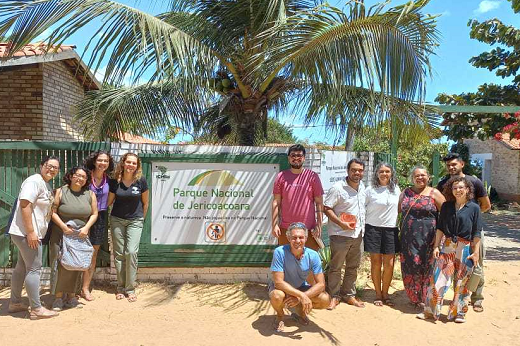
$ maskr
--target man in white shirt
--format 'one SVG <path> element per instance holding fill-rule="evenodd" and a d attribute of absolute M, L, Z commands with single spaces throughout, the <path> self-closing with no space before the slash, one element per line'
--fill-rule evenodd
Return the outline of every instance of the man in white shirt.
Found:
<path fill-rule="evenodd" d="M 355 283 L 357 278 L 357 271 L 360 264 L 363 251 L 362 246 L 365 219 L 365 189 L 362 181 L 365 165 L 360 159 L 351 159 L 347 165 L 347 175 L 346 180 L 336 183 L 328 192 L 324 202 L 325 213 L 329 219 L 328 230 L 330 240 L 331 258 L 328 273 L 328 290 L 332 298 L 328 309 L 332 310 L 339 304 L 342 299 L 350 305 L 362 308 L 365 304 L 355 297 L 356 293 Z M 342 284 L 341 281 L 341 270 L 345 262 L 345 272 Z"/>

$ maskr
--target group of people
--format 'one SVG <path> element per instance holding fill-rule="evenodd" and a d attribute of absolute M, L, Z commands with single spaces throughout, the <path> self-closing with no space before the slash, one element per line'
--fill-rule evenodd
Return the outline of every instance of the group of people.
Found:
<path fill-rule="evenodd" d="M 412 186 L 401 191 L 398 185 L 394 168 L 388 163 L 378 164 L 367 188 L 362 181 L 365 168 L 364 162 L 354 158 L 348 162 L 346 178 L 332 186 L 323 199 L 323 189 L 317 174 L 304 168 L 305 148 L 299 144 L 288 149 L 289 169 L 279 173 L 274 184 L 272 210 L 272 234 L 277 237 L 280 246 L 275 250 L 271 266 L 272 277 L 268 286 L 270 301 L 276 313 L 274 327 L 277 332 L 284 329 L 284 308 L 294 308 L 292 318 L 303 324 L 309 323 L 308 314 L 313 308 L 334 310 L 341 301 L 360 308 L 366 306 L 356 295 L 357 273 L 364 250 L 370 254 L 371 274 L 375 292 L 374 306 L 395 306 L 388 292 L 392 280 L 396 254 L 400 254 L 403 283 L 410 302 L 421 311 L 416 318 L 435 320 L 439 318 L 444 296 L 454 280 L 454 297 L 449 308 L 448 320 L 464 323 L 469 299 L 468 280 L 475 267 L 483 264 L 483 235 L 481 213 L 490 209 L 490 202 L 482 182 L 477 178 L 463 174 L 464 162 L 458 154 L 450 153 L 444 159 L 449 175 L 440 181 L 436 188 L 430 187 L 430 175 L 425 167 L 417 166 L 412 169 L 410 177 Z M 323 243 L 320 239 L 323 213 L 327 216 L 331 255 L 327 271 L 327 281 L 317 252 Z M 482 274 L 478 287 L 470 296 L 474 311 L 482 312 L 484 276 Z"/>
<path fill-rule="evenodd" d="M 370 252 L 371 274 L 376 296 L 374 302 L 375 306 L 394 305 L 389 293 L 396 254 L 400 254 L 403 283 L 410 302 L 423 311 L 416 316 L 422 319 L 438 319 L 444 296 L 454 279 L 455 296 L 450 306 L 449 319 L 464 323 L 469 299 L 468 278 L 477 264 L 482 267 L 483 251 L 481 214 L 491 207 L 482 181 L 462 173 L 464 162 L 456 153 L 444 158 L 449 174 L 435 188 L 429 187 L 430 177 L 426 168 L 417 165 L 411 172 L 411 186 L 401 191 L 397 183 L 394 169 L 389 163 L 379 163 L 367 188 L 363 182 L 365 163 L 357 158 L 348 161 L 346 178 L 332 186 L 325 195 L 318 174 L 303 167 L 306 152 L 302 145 L 292 145 L 288 151 L 289 169 L 280 172 L 275 179 L 272 206 L 272 232 L 281 246 L 275 249 L 271 266 L 272 277 L 268 286 L 271 304 L 276 312 L 275 329 L 281 331 L 284 327 L 284 308 L 294 308 L 293 318 L 304 324 L 309 323 L 308 314 L 313 308 L 334 310 L 342 302 L 361 308 L 366 304 L 356 296 L 357 271 L 361 262 L 363 251 Z M 42 319 L 56 316 L 62 309 L 78 306 L 77 293 L 87 301 L 94 300 L 90 287 L 98 252 L 107 235 L 108 210 L 111 205 L 110 226 L 117 279 L 116 300 L 136 301 L 137 254 L 144 220 L 148 210 L 149 194 L 147 182 L 142 175 L 141 161 L 135 153 L 125 153 L 116 166 L 108 152 L 98 151 L 89 156 L 81 167 L 73 167 L 64 175 L 64 185 L 54 191 L 48 183 L 59 173 L 60 159 L 54 156 L 45 157 L 41 162 L 40 171 L 23 181 L 8 231 L 19 252 L 18 260 L 12 275 L 9 312 L 13 313 L 30 310 L 30 319 Z M 60 264 L 62 238 L 70 235 L 89 240 L 94 250 L 89 269 L 82 272 L 69 270 Z M 42 241 L 49 238 L 49 260 L 51 268 L 51 292 L 55 298 L 50 309 L 43 307 L 40 300 L 40 281 L 42 262 Z M 318 251 L 323 245 L 321 237 L 323 214 L 327 216 L 331 255 L 326 278 Z M 483 312 L 482 300 L 483 277 L 471 298 L 474 311 Z M 21 295 L 24 282 L 29 299 L 29 306 L 22 302 Z"/>
<path fill-rule="evenodd" d="M 42 159 L 39 172 L 27 178 L 22 184 L 12 217 L 8 232 L 19 251 L 18 260 L 11 279 L 11 295 L 8 311 L 12 313 L 27 311 L 30 305 L 30 318 L 34 320 L 54 317 L 63 309 L 78 306 L 76 287 L 79 281 L 81 287 L 79 295 L 91 302 L 94 298 L 89 289 L 96 264 L 97 254 L 107 235 L 108 207 L 112 206 L 110 220 L 115 264 L 117 275 L 117 288 L 116 299 L 121 300 L 126 298 L 131 302 L 136 302 L 135 286 L 137 271 L 137 256 L 144 219 L 147 213 L 149 197 L 147 182 L 142 175 L 141 162 L 138 156 L 132 153 L 125 153 L 116 166 L 109 152 L 99 151 L 92 154 L 85 160 L 84 165 L 71 168 L 63 178 L 64 185 L 54 191 L 48 183 L 58 174 L 60 167 L 59 157 L 49 156 Z M 72 235 L 84 239 L 88 238 L 93 248 L 92 260 L 89 269 L 85 271 L 68 270 L 60 264 L 60 254 L 63 238 Z M 51 292 L 55 298 L 50 309 L 43 307 L 40 298 L 40 281 L 42 262 L 42 240 L 46 239 L 46 234 L 49 241 L 49 261 L 51 269 Z M 22 302 L 21 295 L 24 282 L 29 300 L 29 306 Z"/>

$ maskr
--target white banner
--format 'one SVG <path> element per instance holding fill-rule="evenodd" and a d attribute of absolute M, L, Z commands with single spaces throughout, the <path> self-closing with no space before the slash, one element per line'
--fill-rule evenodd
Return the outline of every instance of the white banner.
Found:
<path fill-rule="evenodd" d="M 345 179 L 347 175 L 347 165 L 348 161 L 355 157 L 355 152 L 337 151 L 322 151 L 321 168 L 320 177 L 324 191 L 327 192 L 337 181 L 341 181 Z"/>
<path fill-rule="evenodd" d="M 273 183 L 280 166 L 274 164 L 249 164 L 203 163 L 154 162 L 152 167 L 152 219 L 151 244 L 196 244 L 200 245 L 221 244 L 258 245 L 275 244 L 275 240 L 271 235 L 271 207 Z"/>

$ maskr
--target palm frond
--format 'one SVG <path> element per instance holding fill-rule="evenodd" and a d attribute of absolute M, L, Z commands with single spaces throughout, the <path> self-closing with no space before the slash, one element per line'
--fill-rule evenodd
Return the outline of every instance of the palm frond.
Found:
<path fill-rule="evenodd" d="M 145 73 L 143 69 L 136 69 L 136 66 L 149 66 L 140 59 L 153 59 L 155 71 L 163 71 L 165 60 L 185 74 L 207 78 L 217 60 L 216 53 L 193 35 L 158 18 L 121 3 L 105 0 L 67 0 L 11 1 L 0 1 L 0 36 L 7 36 L 11 45 L 10 54 L 14 53 L 47 29 L 56 26 L 49 38 L 49 44 L 58 45 L 73 34 L 96 18 L 101 19 L 103 24 L 92 37 L 85 51 L 93 44 L 93 53 L 88 64 L 97 69 L 105 56 L 111 56 L 104 81 L 119 85 L 125 76 L 131 74 L 136 81 Z M 195 72 L 195 66 L 199 69 Z"/>
<path fill-rule="evenodd" d="M 186 130 L 193 127 L 199 115 L 203 113 L 209 99 L 204 97 L 204 90 L 186 90 L 183 81 L 166 81 L 127 87 L 113 87 L 106 85 L 100 90 L 88 92 L 83 100 L 78 106 L 78 111 L 75 119 L 84 130 L 84 135 L 88 138 L 100 140 L 108 138 L 117 138 L 122 133 L 126 132 L 138 135 L 151 135 L 159 138 L 165 129 L 173 126 L 180 127 Z"/>
<path fill-rule="evenodd" d="M 392 9 L 382 13 L 382 8 L 377 8 L 366 14 L 362 3 L 352 2 L 349 13 L 344 13 L 338 9 L 324 5 L 312 11 L 300 13 L 288 19 L 287 24 L 275 27 L 263 33 L 271 38 L 273 44 L 263 53 L 270 58 L 266 63 L 272 67 L 272 73 L 262 84 L 260 89 L 265 90 L 271 79 L 280 74 L 293 76 L 305 80 L 310 84 L 324 83 L 340 87 L 344 85 L 365 87 L 408 100 L 423 96 L 425 78 L 429 72 L 429 55 L 437 42 L 437 34 L 434 17 L 426 17 L 419 13 L 428 1 L 422 1 L 409 7 Z"/>

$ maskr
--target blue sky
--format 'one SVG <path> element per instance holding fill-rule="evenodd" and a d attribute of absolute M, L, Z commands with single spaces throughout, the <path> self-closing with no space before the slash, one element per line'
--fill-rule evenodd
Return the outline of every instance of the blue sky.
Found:
<path fill-rule="evenodd" d="M 438 93 L 457 93 L 475 91 L 480 84 L 489 83 L 507 84 L 509 80 L 504 80 L 495 76 L 493 72 L 483 69 L 476 69 L 467 62 L 470 58 L 490 49 L 488 45 L 469 39 L 469 28 L 467 24 L 470 19 L 476 19 L 480 21 L 493 18 L 498 18 L 507 24 L 520 28 L 520 14 L 514 14 L 508 1 L 504 0 L 432 0 L 426 9 L 427 13 L 440 15 L 437 21 L 440 34 L 440 45 L 436 51 L 436 55 L 431 57 L 431 63 L 433 70 L 433 76 L 428 79 L 426 101 L 432 102 Z M 318 141 L 332 143 L 330 137 L 326 135 L 324 127 L 301 128 L 301 121 L 292 114 L 288 114 L 279 120 L 293 128 L 293 133 L 301 140 L 307 139 L 310 143 Z M 66 41 L 77 46 L 77 51 L 81 54 L 97 23 L 93 23 Z M 139 8 L 152 13 L 160 10 L 157 2 L 151 1 L 156 4 L 151 6 L 149 1 L 137 1 L 137 6 Z M 347 2 L 343 0 L 331 0 L 330 4 L 341 7 Z M 366 0 L 367 5 L 375 4 L 380 1 Z M 395 5 L 407 2 L 394 0 L 390 5 Z M 123 2 L 133 6 L 136 1 L 127 0 Z M 105 68 L 102 63 L 101 69 Z"/>

